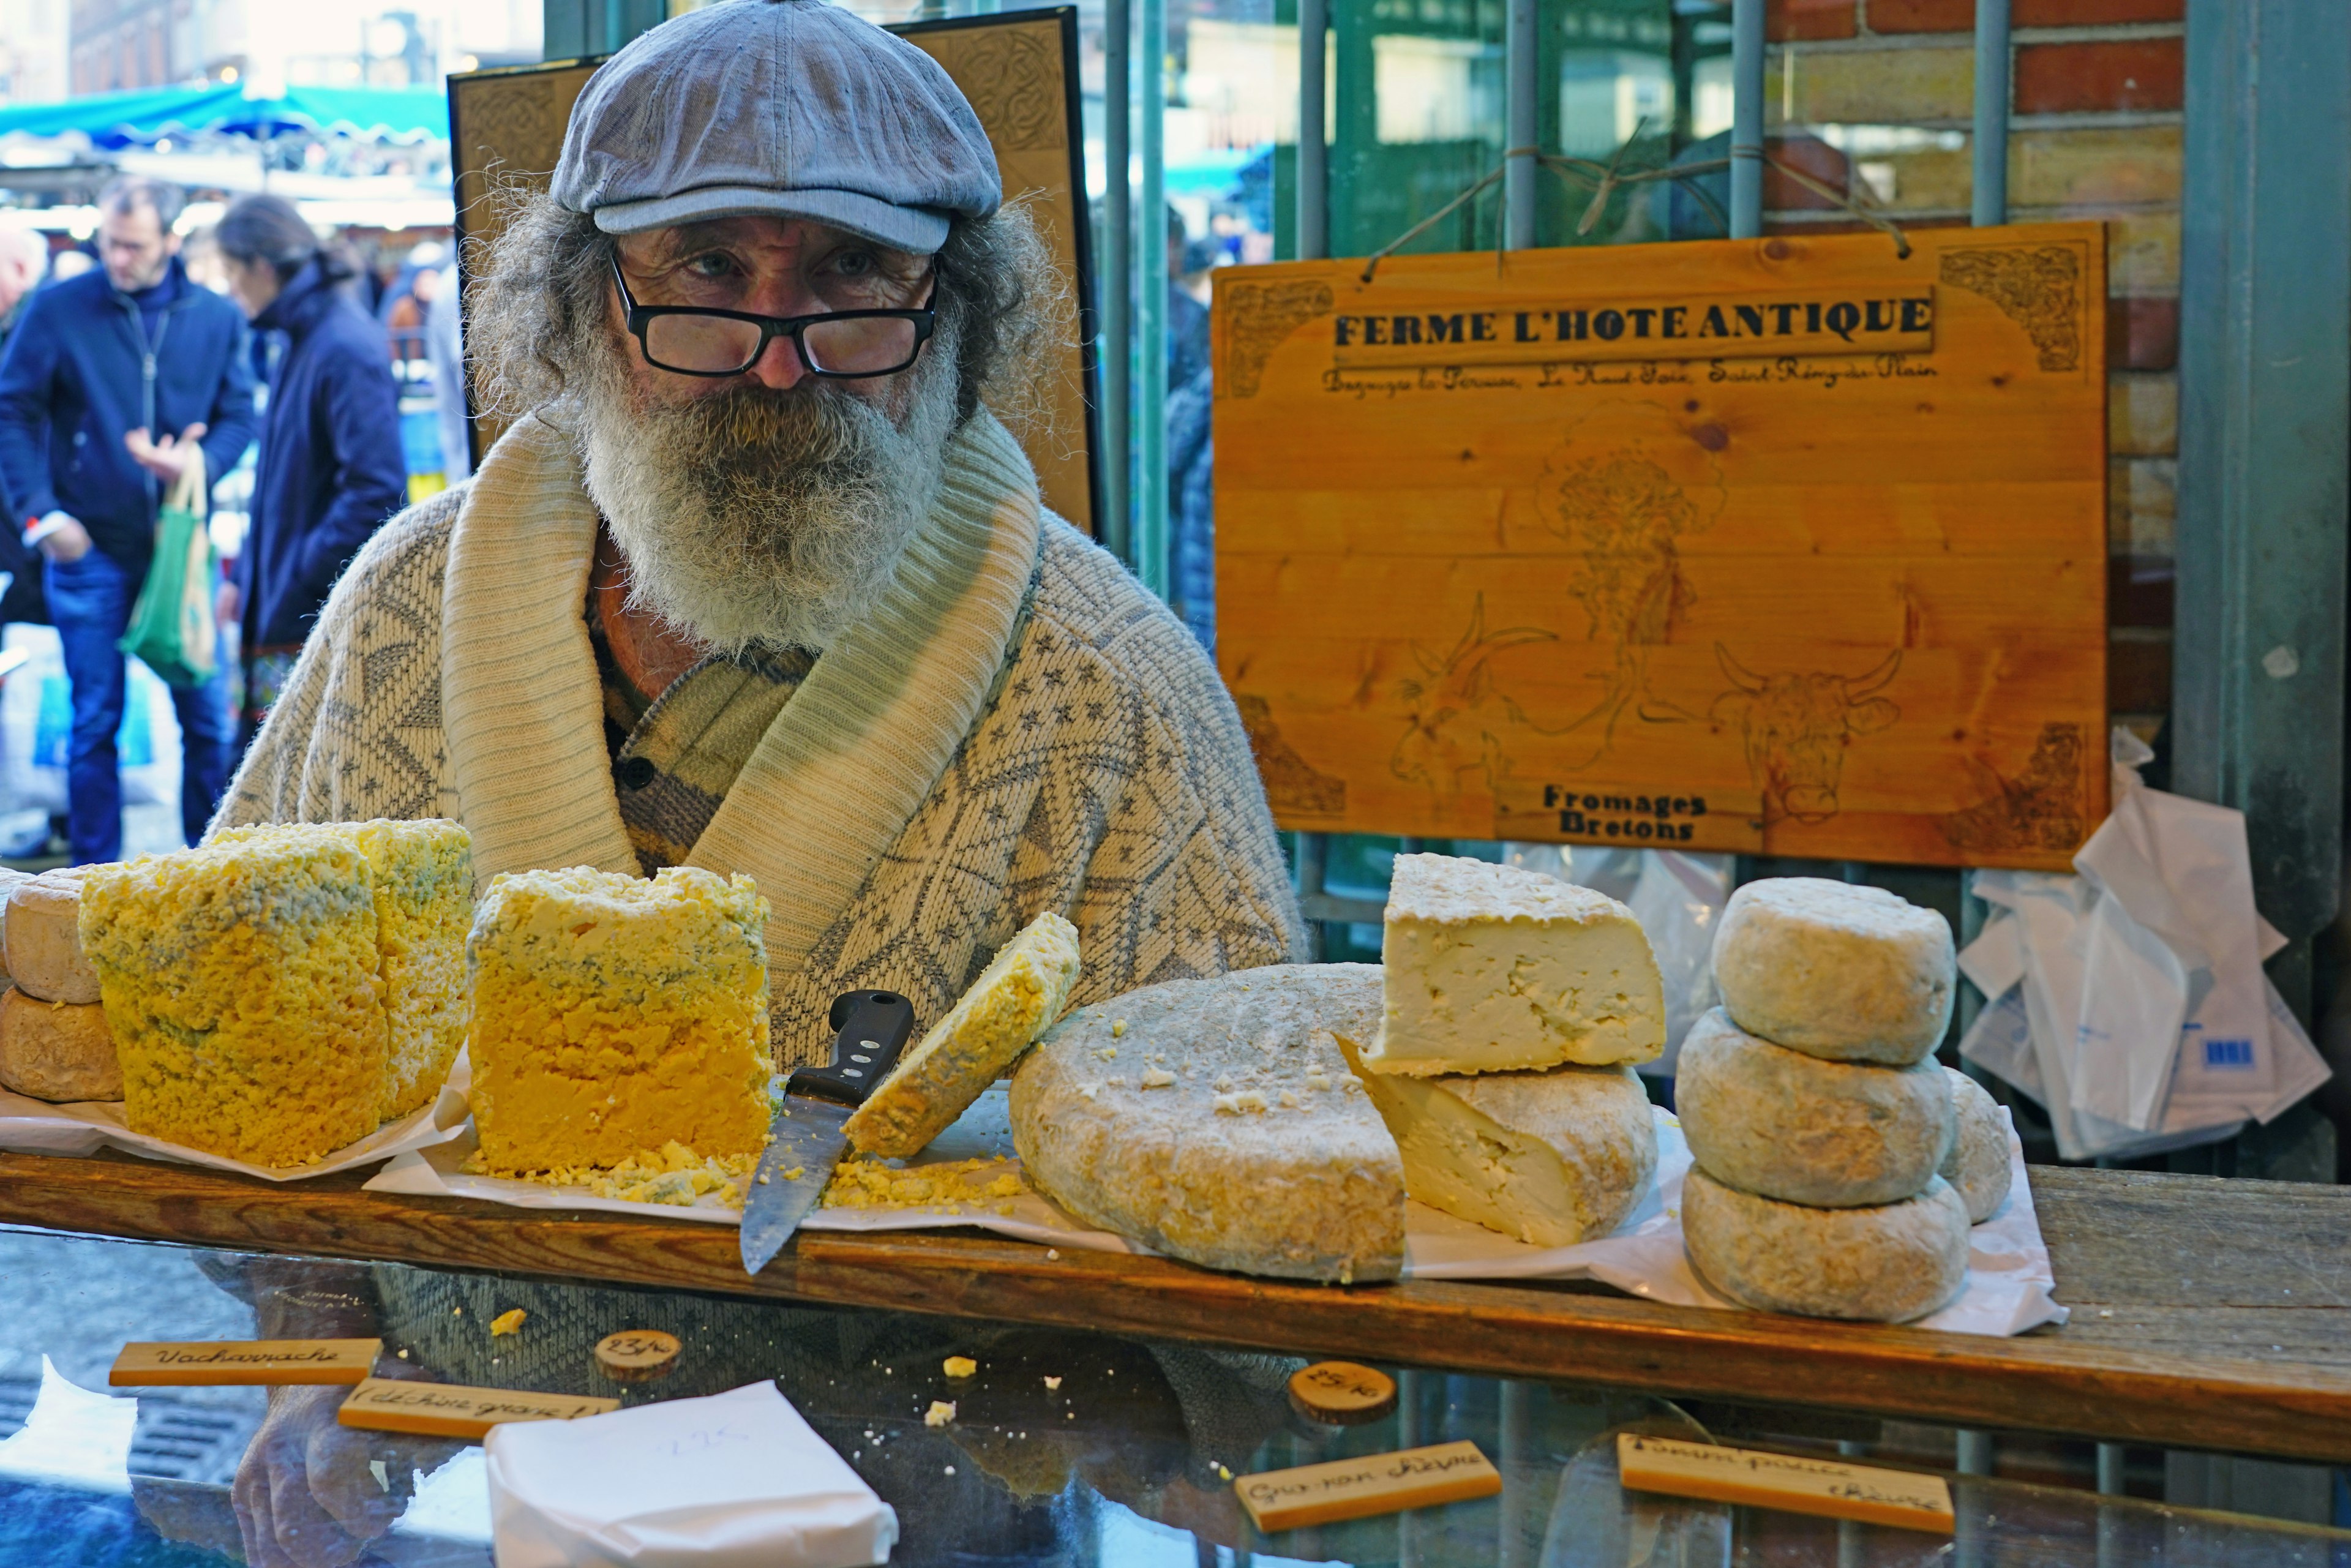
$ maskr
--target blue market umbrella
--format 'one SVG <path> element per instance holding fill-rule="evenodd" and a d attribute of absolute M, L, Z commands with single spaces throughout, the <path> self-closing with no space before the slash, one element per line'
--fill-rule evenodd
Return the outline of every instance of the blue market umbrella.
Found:
<path fill-rule="evenodd" d="M 273 96 L 253 96 L 236 84 L 141 89 L 84 96 L 57 103 L 0 109 L 0 136 L 16 133 L 47 137 L 80 132 L 98 147 L 112 150 L 207 132 L 235 134 L 263 140 L 296 133 L 341 133 L 391 141 L 444 140 L 449 136 L 446 96 L 436 88 L 296 87 Z"/>

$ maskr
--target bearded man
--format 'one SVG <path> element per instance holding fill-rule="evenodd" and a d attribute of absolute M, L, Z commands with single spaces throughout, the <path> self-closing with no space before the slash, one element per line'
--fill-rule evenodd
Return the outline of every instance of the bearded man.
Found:
<path fill-rule="evenodd" d="M 657 26 L 598 70 L 575 107 L 551 192 L 514 208 L 466 312 L 477 376 L 516 422 L 468 483 L 411 508 L 378 533 L 340 582 L 234 786 L 220 823 L 455 816 L 471 831 L 477 873 L 580 865 L 644 873 L 676 863 L 751 874 L 772 906 L 768 939 L 779 1058 L 813 1059 L 831 998 L 854 987 L 900 990 L 934 1020 L 999 945 L 1042 910 L 1063 912 L 1081 930 L 1082 1002 L 1155 981 L 1288 960 L 1302 933 L 1242 727 L 1215 672 L 1184 628 L 1111 559 L 1040 506 L 1034 472 L 1000 417 L 1041 361 L 1053 267 L 1024 212 L 1003 206 L 992 150 L 963 95 L 923 52 L 835 7 L 808 0 L 730 0 Z"/>

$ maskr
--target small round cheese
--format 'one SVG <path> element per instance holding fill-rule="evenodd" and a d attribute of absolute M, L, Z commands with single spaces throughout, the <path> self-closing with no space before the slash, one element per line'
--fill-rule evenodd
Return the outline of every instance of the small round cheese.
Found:
<path fill-rule="evenodd" d="M 1952 1098 L 1943 1068 L 1931 1061 L 1903 1068 L 1823 1060 L 1758 1039 L 1740 1030 L 1719 1007 L 1698 1019 L 1686 1038 L 1677 1067 L 1675 1107 L 1695 1161 L 1715 1179 L 1750 1193 L 1820 1208 L 1890 1204 L 1916 1196 L 1934 1178 L 1953 1137 Z"/>
<path fill-rule="evenodd" d="M 1717 1292 L 1752 1308 L 1812 1316 L 1861 1321 L 1906 1322 L 1927 1315 L 1949 1301 L 1964 1285 L 1969 1254 L 1968 1218 L 1959 1194 L 1938 1177 L 1917 1197 L 1896 1204 L 1860 1208 L 1813 1208 L 1738 1192 L 1693 1167 L 1684 1178 L 1681 1215 L 1686 1250 L 1694 1270 Z"/>
<path fill-rule="evenodd" d="M 1405 1186 L 1397 1146 L 1344 1061 L 1336 1036 L 1367 1040 L 1382 1018 L 1381 970 L 1374 965 L 1278 966 L 1148 987 L 1071 1013 L 1043 1037 L 1015 1071 L 1008 1103 L 1015 1144 L 1028 1175 L 1042 1191 L 1081 1219 L 1165 1254 L 1215 1269 L 1342 1283 L 1396 1279 L 1403 1266 Z"/>
<path fill-rule="evenodd" d="M 54 1103 L 122 1100 L 123 1076 L 102 1007 L 44 1002 L 13 988 L 0 994 L 0 1085 L 15 1092 Z"/>
<path fill-rule="evenodd" d="M 1724 1008 L 1742 1030 L 1783 1046 L 1828 1059 L 1908 1065 L 1928 1057 L 1946 1032 L 1955 995 L 1956 960 L 1950 928 L 1942 916 L 1877 888 L 1811 878 L 1782 878 L 1749 883 L 1733 892 L 1721 917 L 1712 950 L 1713 977 Z"/>
<path fill-rule="evenodd" d="M 10 889 L 4 918 L 9 975 L 17 988 L 39 1000 L 83 1005 L 99 1001 L 99 977 L 83 955 L 78 928 L 82 876 L 90 868 L 79 867 L 46 873 Z"/>
<path fill-rule="evenodd" d="M 1963 1072 L 1946 1068 L 1956 1110 L 1956 1137 L 1938 1173 L 1959 1193 L 1972 1224 L 1981 1224 L 2000 1209 L 2010 1191 L 2012 1169 L 2006 1126 L 1997 1102 L 1983 1087 Z"/>

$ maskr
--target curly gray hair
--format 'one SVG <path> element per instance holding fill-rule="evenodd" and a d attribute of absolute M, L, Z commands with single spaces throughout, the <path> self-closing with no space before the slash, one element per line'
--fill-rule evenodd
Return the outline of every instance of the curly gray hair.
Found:
<path fill-rule="evenodd" d="M 509 419 L 562 398 L 586 372 L 585 358 L 609 342 L 610 280 L 614 242 L 589 215 L 569 211 L 545 193 L 517 184 L 491 191 L 494 237 L 468 241 L 468 260 L 476 277 L 466 302 L 467 351 L 483 406 Z M 1050 407 L 1044 383 L 1060 360 L 1052 350 L 1062 328 L 1068 286 L 1025 206 L 1014 202 L 986 220 L 955 219 L 936 260 L 939 334 L 956 348 L 958 369 L 956 415 L 959 424 L 985 403 L 1018 431 L 1041 423 Z"/>

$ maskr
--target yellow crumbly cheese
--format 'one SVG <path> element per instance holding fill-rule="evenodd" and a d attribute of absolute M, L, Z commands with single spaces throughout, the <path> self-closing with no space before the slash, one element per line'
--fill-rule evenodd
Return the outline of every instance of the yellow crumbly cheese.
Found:
<path fill-rule="evenodd" d="M 467 831 L 453 820 L 434 819 L 239 828 L 222 831 L 213 842 L 256 841 L 281 836 L 323 833 L 346 839 L 368 857 L 378 916 L 379 967 L 390 1037 L 381 1117 L 396 1120 L 433 1101 L 465 1039 L 469 1002 L 465 969 L 465 943 L 473 907 L 474 873 Z"/>
<path fill-rule="evenodd" d="M 666 868 L 652 880 L 577 868 L 494 876 L 477 909 L 467 948 L 474 989 L 469 1044 L 474 1073 L 472 1097 L 482 1168 L 505 1175 L 620 1164 L 638 1153 L 675 1142 L 708 1155 L 757 1155 L 770 1123 L 768 988 L 763 932 L 768 908 L 748 876 L 724 877 L 699 868 Z"/>
<path fill-rule="evenodd" d="M 526 1309 L 517 1308 L 496 1315 L 491 1322 L 490 1332 L 493 1336 L 509 1335 L 519 1332 L 528 1316 Z"/>
<path fill-rule="evenodd" d="M 1003 947 L 977 979 L 847 1121 L 844 1131 L 852 1148 L 887 1158 L 915 1155 L 967 1109 L 1059 1016 L 1080 973 L 1077 930 L 1067 919 L 1050 911 L 1040 915 Z"/>
<path fill-rule="evenodd" d="M 79 938 L 100 979 L 103 1006 L 123 1070 L 125 1118 L 131 1130 L 273 1167 L 304 1165 L 369 1134 L 379 1124 L 387 1051 L 386 1019 L 380 995 L 377 915 L 370 862 L 354 844 L 329 834 L 225 843 L 89 869 L 82 883 Z"/>
<path fill-rule="evenodd" d="M 1021 1181 L 1002 1155 L 991 1160 L 976 1159 L 904 1169 L 867 1158 L 846 1158 L 837 1166 L 820 1203 L 822 1207 L 908 1208 L 966 1205 L 998 1205 L 998 1212 L 1008 1212 L 1009 1203 L 1023 1192 Z"/>
<path fill-rule="evenodd" d="M 758 1164 L 757 1153 L 705 1157 L 673 1140 L 660 1150 L 643 1150 L 609 1167 L 580 1166 L 524 1173 L 522 1178 L 554 1186 L 585 1186 L 596 1197 L 627 1201 L 691 1207 L 704 1195 L 715 1193 L 723 1206 L 739 1210 L 744 1205 L 744 1188 Z M 471 1172 L 482 1169 L 477 1155 L 465 1167 Z"/>

